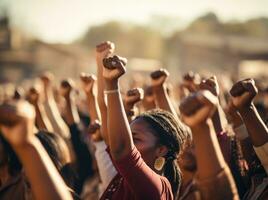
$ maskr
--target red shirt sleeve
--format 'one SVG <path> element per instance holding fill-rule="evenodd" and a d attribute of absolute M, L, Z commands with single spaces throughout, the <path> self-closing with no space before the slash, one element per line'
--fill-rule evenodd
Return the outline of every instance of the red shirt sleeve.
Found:
<path fill-rule="evenodd" d="M 135 195 L 136 199 L 173 199 L 173 196 L 171 186 L 168 180 L 164 177 L 159 175 L 152 170 L 144 161 L 141 157 L 140 152 L 134 147 L 130 154 L 126 156 L 122 159 L 115 161 L 115 164 L 119 172 L 125 180 Z"/>

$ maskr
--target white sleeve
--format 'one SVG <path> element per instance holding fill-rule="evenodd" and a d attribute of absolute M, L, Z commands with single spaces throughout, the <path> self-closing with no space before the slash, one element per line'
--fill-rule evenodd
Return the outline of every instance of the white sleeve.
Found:
<path fill-rule="evenodd" d="M 268 143 L 267 141 L 264 145 L 257 147 L 254 146 L 254 149 L 265 170 L 267 175 L 268 175 Z"/>
<path fill-rule="evenodd" d="M 116 176 L 117 172 L 113 164 L 109 155 L 106 150 L 107 148 L 107 146 L 104 141 L 100 141 L 102 142 L 94 142 L 94 144 L 96 148 L 95 152 L 95 156 L 97 164 L 99 171 L 101 181 L 101 185 L 99 186 L 100 192 L 99 190 L 99 194 L 102 194 L 109 184 L 114 177 Z"/>

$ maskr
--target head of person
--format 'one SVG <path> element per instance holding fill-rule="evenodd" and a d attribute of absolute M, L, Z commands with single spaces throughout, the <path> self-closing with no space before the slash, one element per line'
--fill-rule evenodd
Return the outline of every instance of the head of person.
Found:
<path fill-rule="evenodd" d="M 157 172 L 164 175 L 168 179 L 171 184 L 174 195 L 179 188 L 181 181 L 181 176 L 179 168 L 176 161 L 184 145 L 184 142 L 190 133 L 188 128 L 184 124 L 178 120 L 170 113 L 166 111 L 158 109 L 153 109 L 155 110 L 148 111 L 138 116 L 132 121 L 130 125 L 133 137 L 134 144 L 141 154 L 143 159 L 149 167 L 153 169 Z M 156 166 L 160 159 L 163 162 L 161 171 Z"/>

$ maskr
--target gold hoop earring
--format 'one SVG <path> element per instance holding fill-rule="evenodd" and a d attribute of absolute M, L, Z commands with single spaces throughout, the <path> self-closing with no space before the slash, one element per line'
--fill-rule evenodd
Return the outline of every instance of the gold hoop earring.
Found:
<path fill-rule="evenodd" d="M 165 158 L 161 156 L 157 158 L 154 163 L 154 168 L 159 171 L 161 171 L 165 164 Z"/>

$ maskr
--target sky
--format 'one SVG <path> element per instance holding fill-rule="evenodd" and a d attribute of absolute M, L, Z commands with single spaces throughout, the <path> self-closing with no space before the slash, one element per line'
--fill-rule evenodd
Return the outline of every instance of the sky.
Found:
<path fill-rule="evenodd" d="M 4 9 L 8 11 L 13 26 L 22 30 L 26 33 L 51 43 L 59 42 L 64 43 L 69 43 L 81 37 L 88 29 L 91 26 L 114 20 L 144 24 L 148 23 L 154 15 L 164 16 L 177 21 L 178 28 L 184 27 L 199 16 L 211 11 L 217 14 L 222 21 L 236 20 L 243 21 L 255 17 L 264 16 L 268 16 L 268 0 L 0 0 L 0 15 Z"/>

